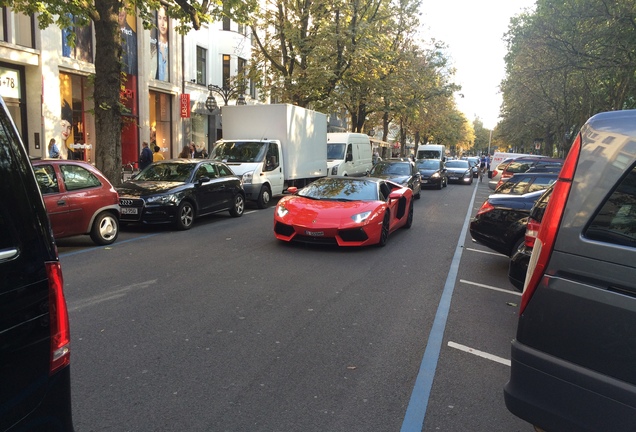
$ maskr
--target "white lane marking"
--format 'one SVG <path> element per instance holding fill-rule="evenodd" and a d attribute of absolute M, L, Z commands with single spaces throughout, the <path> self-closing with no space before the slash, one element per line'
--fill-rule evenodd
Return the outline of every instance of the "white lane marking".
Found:
<path fill-rule="evenodd" d="M 487 254 L 505 257 L 507 256 L 496 252 L 487 251 L 471 248 L 465 248 L 465 250 L 467 250 L 475 252 Z"/>
<path fill-rule="evenodd" d="M 449 341 L 447 346 L 484 358 L 496 362 L 509 366 L 511 366 L 511 361 L 507 359 L 503 358 L 481 351 L 450 341 Z"/>
<path fill-rule="evenodd" d="M 460 279 L 460 283 L 462 283 L 476 286 L 492 290 L 506 293 L 516 295 L 521 297 L 522 293 L 509 290 L 495 287 L 487 285 Z"/>

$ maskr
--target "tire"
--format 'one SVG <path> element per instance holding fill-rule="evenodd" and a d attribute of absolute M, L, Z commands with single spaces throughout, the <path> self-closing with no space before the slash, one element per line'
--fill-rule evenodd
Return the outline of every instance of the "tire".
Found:
<path fill-rule="evenodd" d="M 413 207 L 414 209 L 413 201 L 411 201 L 409 208 L 409 210 L 406 223 L 403 227 L 403 228 L 408 229 L 410 229 L 412 225 L 413 221 L 414 213 Z"/>
<path fill-rule="evenodd" d="M 117 239 L 119 232 L 119 222 L 117 217 L 112 213 L 106 211 L 97 215 L 93 223 L 90 234 L 91 239 L 98 245 L 110 245 Z"/>
<path fill-rule="evenodd" d="M 390 224 L 390 217 L 389 212 L 386 212 L 383 221 L 381 233 L 379 243 L 378 241 L 378 246 L 383 247 L 386 245 L 389 236 Z"/>
<path fill-rule="evenodd" d="M 233 205 L 231 209 L 229 211 L 231 216 L 234 217 L 239 217 L 243 215 L 245 208 L 245 199 L 243 195 L 239 193 L 234 197 L 233 201 Z"/>
<path fill-rule="evenodd" d="M 187 230 L 191 228 L 194 222 L 195 210 L 193 206 L 190 202 L 186 201 L 182 201 L 179 206 L 177 212 L 177 218 L 175 222 L 176 228 L 179 230 Z"/>
<path fill-rule="evenodd" d="M 263 209 L 267 208 L 270 202 L 271 198 L 271 192 L 270 188 L 266 185 L 263 185 L 259 193 L 259 195 L 257 201 L 257 206 L 259 209 Z"/>
<path fill-rule="evenodd" d="M 512 247 L 512 248 L 509 254 L 509 257 L 513 258 L 512 257 L 525 241 L 525 235 L 516 240 Z"/>

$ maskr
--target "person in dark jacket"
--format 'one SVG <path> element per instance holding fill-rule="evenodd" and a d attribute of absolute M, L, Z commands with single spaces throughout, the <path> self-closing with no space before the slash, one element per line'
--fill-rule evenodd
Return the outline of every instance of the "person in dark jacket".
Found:
<path fill-rule="evenodd" d="M 152 152 L 149 147 L 148 143 L 144 141 L 142 144 L 142 150 L 140 155 L 138 165 L 139 163 L 139 169 L 142 170 L 153 162 L 153 156 Z"/>

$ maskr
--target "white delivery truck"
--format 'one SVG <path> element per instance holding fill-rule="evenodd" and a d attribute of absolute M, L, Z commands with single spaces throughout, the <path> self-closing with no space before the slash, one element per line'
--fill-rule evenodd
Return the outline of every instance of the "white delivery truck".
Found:
<path fill-rule="evenodd" d="M 416 155 L 416 159 L 437 159 L 445 161 L 446 157 L 446 150 L 444 145 L 434 144 L 424 144 L 418 146 Z"/>
<path fill-rule="evenodd" d="M 372 169 L 372 147 L 368 135 L 360 133 L 328 133 L 327 138 L 327 152 L 328 176 L 364 176 Z"/>
<path fill-rule="evenodd" d="M 216 142 L 210 157 L 227 163 L 236 174 L 242 177 L 247 199 L 256 202 L 259 208 L 267 207 L 272 196 L 281 194 L 290 186 L 302 187 L 316 179 L 327 175 L 327 115 L 289 104 L 273 104 L 271 105 L 241 105 L 225 106 L 221 108 L 223 138 Z"/>

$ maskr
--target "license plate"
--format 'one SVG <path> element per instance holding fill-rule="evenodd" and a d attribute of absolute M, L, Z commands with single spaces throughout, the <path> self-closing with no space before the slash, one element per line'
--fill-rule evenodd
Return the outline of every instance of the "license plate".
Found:
<path fill-rule="evenodd" d="M 422 183 L 426 183 L 425 184 L 429 182 L 428 180 L 423 180 Z"/>
<path fill-rule="evenodd" d="M 129 208 L 123 207 L 125 208 L 121 208 L 121 213 L 124 214 L 138 214 L 138 209 L 136 208 Z"/>
<path fill-rule="evenodd" d="M 312 231 L 306 230 L 305 233 L 306 235 L 311 236 L 316 236 L 316 237 L 320 236 L 324 236 L 324 232 Z"/>
<path fill-rule="evenodd" d="M 457 177 L 449 177 L 449 179 L 453 180 L 457 180 L 459 178 Z"/>

